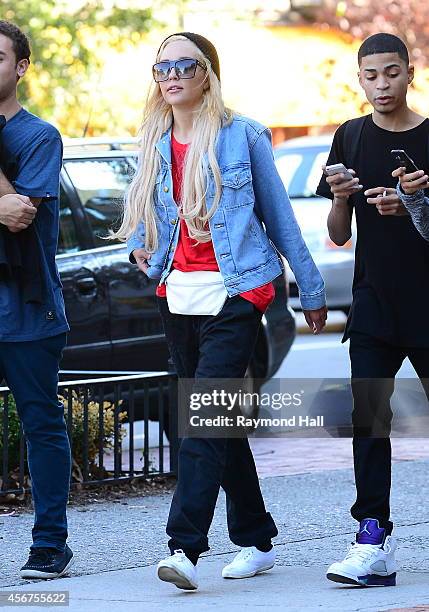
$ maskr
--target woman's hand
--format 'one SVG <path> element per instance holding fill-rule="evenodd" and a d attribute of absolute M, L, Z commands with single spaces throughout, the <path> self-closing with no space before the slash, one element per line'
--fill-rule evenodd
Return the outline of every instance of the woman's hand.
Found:
<path fill-rule="evenodd" d="M 146 274 L 149 267 L 148 261 L 151 257 L 151 254 L 141 248 L 142 249 L 133 249 L 132 253 L 136 261 L 136 263 L 139 269 L 140 270 Z"/>
<path fill-rule="evenodd" d="M 313 332 L 313 334 L 318 334 L 322 330 L 326 323 L 327 317 L 327 307 L 325 306 L 321 308 L 316 310 L 303 310 L 304 315 L 307 323 L 310 328 Z"/>
<path fill-rule="evenodd" d="M 403 167 L 397 169 L 392 172 L 392 176 L 399 179 L 402 191 L 407 195 L 411 195 L 420 189 L 424 189 L 428 188 L 428 175 L 422 170 L 417 171 L 412 173 L 406 174 L 406 169 Z"/>

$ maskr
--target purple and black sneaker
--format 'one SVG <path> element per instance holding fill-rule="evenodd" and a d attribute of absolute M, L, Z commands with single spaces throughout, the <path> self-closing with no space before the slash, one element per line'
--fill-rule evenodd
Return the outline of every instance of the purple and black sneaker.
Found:
<path fill-rule="evenodd" d="M 334 563 L 328 568 L 327 575 L 328 579 L 338 583 L 361 586 L 396 586 L 396 564 L 394 556 L 396 548 L 396 542 L 392 536 L 387 536 L 384 528 L 380 528 L 377 519 L 368 518 L 361 521 L 359 531 L 356 536 L 356 542 L 352 543 L 343 561 Z"/>

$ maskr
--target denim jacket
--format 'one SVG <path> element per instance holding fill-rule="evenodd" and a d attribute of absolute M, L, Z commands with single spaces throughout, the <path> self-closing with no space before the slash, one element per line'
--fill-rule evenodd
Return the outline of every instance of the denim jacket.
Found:
<path fill-rule="evenodd" d="M 222 194 L 217 210 L 209 222 L 215 255 L 227 292 L 230 297 L 266 284 L 282 273 L 283 265 L 279 253 L 285 257 L 293 271 L 298 285 L 302 307 L 307 310 L 318 309 L 325 305 L 324 283 L 303 239 L 285 188 L 274 164 L 270 131 L 254 121 L 236 114 L 232 122 L 220 130 L 217 146 L 217 159 L 220 167 L 222 184 Z M 179 236 L 178 209 L 173 197 L 171 154 L 171 127 L 156 145 L 161 163 L 154 194 L 154 203 L 157 219 L 159 247 L 149 260 L 148 276 L 163 283 L 170 272 Z M 131 251 L 144 247 L 145 231 L 144 224 L 140 223 L 136 231 L 126 243 L 131 263 L 136 263 Z M 214 200 L 215 186 L 213 175 L 208 166 L 208 187 L 206 197 L 208 211 Z"/>

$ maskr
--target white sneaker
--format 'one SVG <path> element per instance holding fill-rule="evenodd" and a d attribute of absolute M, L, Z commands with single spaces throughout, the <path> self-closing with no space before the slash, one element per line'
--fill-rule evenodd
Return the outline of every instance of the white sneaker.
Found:
<path fill-rule="evenodd" d="M 394 554 L 396 547 L 396 542 L 392 536 L 384 537 L 384 529 L 379 529 L 376 519 L 367 519 L 361 522 L 361 528 L 357 536 L 357 543 L 352 543 L 346 556 L 342 562 L 333 563 L 327 570 L 327 578 L 332 581 L 347 584 L 365 586 L 396 586 L 396 565 Z M 376 544 L 377 539 L 382 540 Z"/>
<path fill-rule="evenodd" d="M 269 552 L 261 552 L 255 547 L 245 547 L 236 555 L 232 562 L 224 567 L 222 571 L 222 578 L 232 578 L 236 579 L 252 577 L 262 572 L 269 570 L 274 566 L 276 558 L 276 554 L 273 547 Z"/>
<path fill-rule="evenodd" d="M 195 590 L 198 588 L 197 569 L 193 564 L 186 556 L 182 549 L 174 550 L 174 554 L 159 562 L 157 568 L 157 573 L 160 580 L 167 582 L 173 583 L 177 588 L 187 590 Z"/>

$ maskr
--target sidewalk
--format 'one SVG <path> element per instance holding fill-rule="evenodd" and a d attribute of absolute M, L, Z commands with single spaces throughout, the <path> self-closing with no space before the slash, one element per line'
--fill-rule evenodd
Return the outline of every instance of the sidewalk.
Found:
<path fill-rule="evenodd" d="M 279 534 L 275 541 L 278 561 L 274 570 L 258 577 L 241 581 L 221 580 L 221 568 L 231 559 L 236 549 L 227 538 L 224 497 L 221 493 L 210 534 L 211 550 L 199 563 L 200 589 L 193 593 L 183 592 L 157 580 L 155 572 L 156 562 L 166 554 L 166 537 L 164 531 L 171 495 L 158 495 L 127 500 L 116 503 L 95 503 L 82 508 L 70 508 L 70 545 L 75 553 L 76 561 L 69 578 L 55 581 L 27 583 L 16 577 L 28 546 L 32 516 L 0 517 L 1 574 L 0 590 L 70 591 L 70 610 L 82 612 L 105 611 L 168 611 L 181 605 L 185 611 L 216 608 L 217 612 L 245 606 L 247 610 L 329 611 L 342 612 L 402 610 L 429 611 L 429 503 L 428 486 L 429 460 L 414 458 L 428 455 L 427 440 L 415 441 L 393 440 L 397 462 L 393 469 L 392 511 L 399 548 L 397 557 L 401 568 L 396 588 L 366 589 L 336 585 L 326 580 L 324 574 L 328 564 L 343 557 L 348 543 L 352 540 L 355 526 L 348 513 L 354 493 L 351 465 L 350 440 L 266 440 L 252 441 L 262 477 L 262 487 L 267 506 L 278 524 Z M 26 606 L 27 611 L 41 608 Z M 324 442 L 331 443 L 330 452 Z"/>
<path fill-rule="evenodd" d="M 302 438 L 298 439 L 266 438 L 255 438 L 250 440 L 251 445 L 260 478 L 275 476 L 280 476 L 347 468 L 353 468 L 352 443 L 351 438 L 327 438 Z M 392 437 L 392 462 L 399 462 L 423 459 L 429 459 L 429 440 L 425 438 L 406 438 Z"/>
<path fill-rule="evenodd" d="M 180 591 L 173 586 L 158 581 L 155 577 L 154 567 L 147 567 L 107 572 L 102 574 L 52 581 L 36 589 L 70 591 L 70 609 L 85 612 L 100 610 L 108 612 L 174 611 L 180 606 L 184 610 L 198 611 L 215 608 L 217 612 L 226 612 L 234 609 L 259 610 L 286 610 L 292 612 L 323 610 L 337 612 L 373 610 L 377 612 L 398 609 L 411 610 L 410 605 L 429 601 L 428 576 L 422 573 L 402 572 L 397 588 L 365 589 L 338 586 L 325 580 L 319 566 L 295 565 L 278 565 L 271 571 L 248 580 L 221 580 L 220 573 L 223 566 L 233 555 L 209 556 L 200 563 L 200 589 L 195 592 Z M 300 543 L 299 548 L 311 555 L 311 547 L 306 543 Z M 400 537 L 407 537 L 410 528 L 400 528 Z M 278 555 L 285 555 L 285 544 L 277 547 Z M 36 585 L 29 585 L 18 590 L 34 590 Z M 421 605 L 413 610 L 429 610 Z M 25 609 L 32 610 L 38 609 L 32 606 Z"/>

